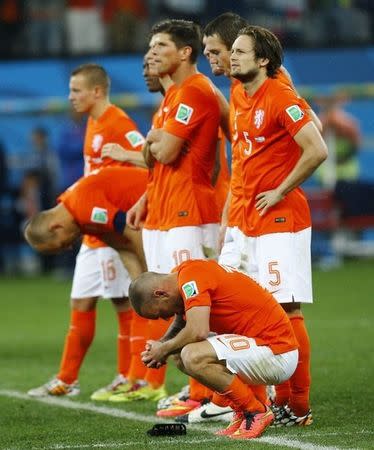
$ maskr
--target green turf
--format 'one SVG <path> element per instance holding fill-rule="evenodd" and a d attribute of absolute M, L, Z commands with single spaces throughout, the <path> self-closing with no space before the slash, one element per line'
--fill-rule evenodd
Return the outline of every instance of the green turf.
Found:
<path fill-rule="evenodd" d="M 144 449 L 162 446 L 166 449 L 236 449 L 247 448 L 266 449 L 313 448 L 312 445 L 333 448 L 374 448 L 374 413 L 371 408 L 374 403 L 374 354 L 373 350 L 374 284 L 374 260 L 347 262 L 342 268 L 327 272 L 314 272 L 315 304 L 304 308 L 312 341 L 313 388 L 312 400 L 315 422 L 313 426 L 305 429 L 271 429 L 258 441 L 240 443 L 214 437 L 213 432 L 217 425 L 189 429 L 186 437 L 168 438 L 148 438 L 144 432 L 151 426 L 154 404 L 146 402 L 110 406 L 124 412 L 131 412 L 148 416 L 150 423 L 142 422 L 81 410 L 68 409 L 13 396 L 12 392 L 23 394 L 30 388 L 41 384 L 56 373 L 69 318 L 69 283 L 57 282 L 50 278 L 28 279 L 0 278 L 0 296 L 3 307 L 0 330 L 0 449 L 65 448 Z M 115 342 L 117 331 L 115 315 L 109 303 L 99 302 L 96 338 L 80 374 L 82 394 L 71 402 L 93 404 L 89 399 L 91 392 L 100 386 L 108 383 L 115 374 L 116 360 Z M 172 365 L 168 372 L 168 388 L 172 393 L 185 384 L 185 379 Z"/>

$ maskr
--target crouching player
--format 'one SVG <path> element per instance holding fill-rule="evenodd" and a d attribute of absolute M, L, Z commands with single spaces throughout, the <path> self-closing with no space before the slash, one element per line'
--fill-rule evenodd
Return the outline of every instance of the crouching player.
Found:
<path fill-rule="evenodd" d="M 135 311 L 144 318 L 154 319 L 176 317 L 165 335 L 158 341 L 148 341 L 142 356 L 144 363 L 149 367 L 161 367 L 170 355 L 176 354 L 177 365 L 183 372 L 193 377 L 212 390 L 235 410 L 232 421 L 227 428 L 216 433 L 235 439 L 249 439 L 259 437 L 274 420 L 274 416 L 270 408 L 261 402 L 255 392 L 261 385 L 278 384 L 290 378 L 296 368 L 298 360 L 297 342 L 287 315 L 271 294 L 246 275 L 228 266 L 220 265 L 214 261 L 190 260 L 176 267 L 170 274 L 144 273 L 130 284 L 129 297 Z M 209 337 L 210 332 L 216 332 L 215 336 Z"/>

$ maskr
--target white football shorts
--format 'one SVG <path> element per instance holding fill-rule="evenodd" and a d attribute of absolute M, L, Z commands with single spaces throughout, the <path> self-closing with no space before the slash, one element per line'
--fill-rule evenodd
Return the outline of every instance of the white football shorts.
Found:
<path fill-rule="evenodd" d="M 97 297 L 101 297 L 105 299 L 128 297 L 128 290 L 131 280 L 129 275 L 123 264 L 117 251 L 110 247 L 102 247 L 94 249 L 82 244 L 76 260 L 72 286 L 71 298 L 75 299 Z"/>
<path fill-rule="evenodd" d="M 227 227 L 226 230 L 224 242 L 221 252 L 218 259 L 219 264 L 228 265 L 237 269 L 241 268 L 240 267 L 241 261 L 241 252 L 243 235 L 240 231 L 237 226 L 233 227 Z"/>
<path fill-rule="evenodd" d="M 266 346 L 257 346 L 255 339 L 244 336 L 231 334 L 232 335 L 216 335 L 207 339 L 214 349 L 219 360 L 225 360 L 226 366 L 232 373 L 236 374 L 242 379 L 249 384 L 258 385 L 275 385 L 283 382 L 290 378 L 295 371 L 298 361 L 298 350 L 293 350 L 285 353 L 274 355 L 271 349 Z"/>
<path fill-rule="evenodd" d="M 279 303 L 289 303 L 293 302 L 308 303 L 313 303 L 311 261 L 311 228 L 307 228 L 301 231 L 293 233 L 275 233 L 254 237 L 245 236 L 240 230 L 242 237 L 241 262 L 241 269 L 270 292 L 271 292 Z"/>
<path fill-rule="evenodd" d="M 148 270 L 160 273 L 168 273 L 176 266 L 187 260 L 194 259 L 217 259 L 217 254 L 218 242 L 219 224 L 206 224 L 198 226 L 177 227 L 166 231 L 143 229 L 142 236 L 144 249 Z"/>

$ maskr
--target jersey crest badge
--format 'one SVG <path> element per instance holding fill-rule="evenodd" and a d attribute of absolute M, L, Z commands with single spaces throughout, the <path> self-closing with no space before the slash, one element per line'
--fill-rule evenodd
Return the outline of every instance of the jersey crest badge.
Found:
<path fill-rule="evenodd" d="M 186 298 L 187 299 L 195 296 L 199 293 L 198 290 L 197 285 L 195 281 L 190 281 L 182 285 L 182 290 Z"/>
<path fill-rule="evenodd" d="M 186 125 L 188 124 L 192 116 L 193 112 L 193 108 L 189 107 L 189 106 L 182 103 L 180 103 L 176 114 L 175 118 L 177 121 Z"/>
<path fill-rule="evenodd" d="M 108 222 L 108 212 L 106 209 L 98 207 L 94 207 L 92 210 L 91 217 L 91 222 L 97 223 L 100 224 L 107 224 Z"/>
<path fill-rule="evenodd" d="M 145 140 L 141 133 L 136 130 L 133 130 L 125 134 L 125 136 L 130 143 L 134 148 L 145 142 Z"/>
<path fill-rule="evenodd" d="M 294 123 L 300 120 L 304 117 L 304 113 L 298 105 L 292 105 L 286 109 L 287 114 L 290 116 Z"/>
<path fill-rule="evenodd" d="M 264 119 L 264 110 L 260 109 L 255 111 L 254 119 L 254 123 L 256 128 L 259 129 L 263 123 Z"/>
<path fill-rule="evenodd" d="M 92 144 L 92 148 L 94 152 L 98 152 L 100 149 L 102 145 L 103 141 L 103 136 L 99 134 L 95 134 L 93 137 Z"/>

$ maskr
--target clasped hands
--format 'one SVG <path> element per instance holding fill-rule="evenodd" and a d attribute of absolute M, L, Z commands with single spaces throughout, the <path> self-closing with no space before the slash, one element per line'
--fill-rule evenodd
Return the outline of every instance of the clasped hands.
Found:
<path fill-rule="evenodd" d="M 159 341 L 148 340 L 145 346 L 145 350 L 141 354 L 141 358 L 143 363 L 149 368 L 155 368 L 157 369 L 166 364 L 167 354 L 166 356 L 163 347 L 163 343 Z"/>

